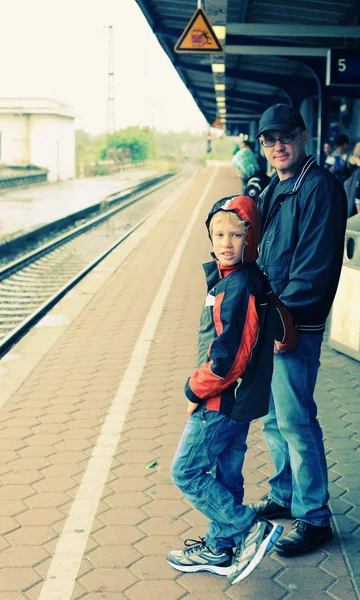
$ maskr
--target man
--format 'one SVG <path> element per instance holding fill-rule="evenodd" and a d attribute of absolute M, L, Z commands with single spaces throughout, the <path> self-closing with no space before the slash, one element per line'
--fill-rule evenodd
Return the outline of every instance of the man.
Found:
<path fill-rule="evenodd" d="M 355 169 L 349 179 L 345 180 L 344 184 L 344 188 L 346 192 L 348 201 L 348 212 L 347 216 L 349 218 L 360 212 L 360 145 L 360 141 L 355 145 L 352 157 L 352 161 Z"/>
<path fill-rule="evenodd" d="M 280 517 L 294 518 L 295 522 L 290 532 L 275 544 L 277 552 L 291 556 L 308 553 L 332 538 L 330 516 L 327 471 L 321 428 L 316 417 L 317 409 L 313 396 L 316 381 L 325 322 L 335 295 L 342 263 L 347 207 L 346 195 L 340 183 L 328 172 L 317 165 L 314 158 L 306 155 L 305 146 L 309 136 L 301 114 L 290 105 L 276 104 L 265 111 L 260 120 L 258 135 L 268 161 L 276 170 L 276 174 L 259 198 L 259 206 L 262 223 L 262 235 L 258 263 L 267 277 L 274 292 L 290 311 L 298 330 L 298 343 L 292 351 L 285 352 L 281 344 L 276 342 L 269 414 L 263 418 L 263 434 L 275 466 L 275 473 L 270 479 L 270 492 L 264 499 L 251 507 L 260 515 L 267 518 Z"/>
<path fill-rule="evenodd" d="M 342 183 L 348 178 L 349 178 L 354 169 L 350 162 L 350 158 L 353 152 L 350 150 L 349 137 L 345 134 L 340 134 L 334 138 L 334 142 L 336 153 L 339 157 L 339 164 L 337 167 L 335 164 L 335 169 L 333 173 Z"/>

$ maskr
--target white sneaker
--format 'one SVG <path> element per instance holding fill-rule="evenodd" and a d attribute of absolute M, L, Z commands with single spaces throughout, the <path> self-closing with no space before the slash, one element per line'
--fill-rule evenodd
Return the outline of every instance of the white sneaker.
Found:
<path fill-rule="evenodd" d="M 185 540 L 185 548 L 182 550 L 171 550 L 166 556 L 167 562 L 175 569 L 183 572 L 194 573 L 194 572 L 207 571 L 220 575 L 227 575 L 230 571 L 232 567 L 232 561 L 233 555 L 232 548 L 224 549 L 220 554 L 215 554 L 207 547 L 204 539 L 201 537 L 199 541 L 193 540 Z"/>
<path fill-rule="evenodd" d="M 271 549 L 280 536 L 284 527 L 276 523 L 272 523 L 265 519 L 258 519 L 252 527 L 249 532 L 237 548 L 234 561 L 230 572 L 227 576 L 230 584 L 234 585 L 246 578 L 259 564 L 263 558 Z"/>

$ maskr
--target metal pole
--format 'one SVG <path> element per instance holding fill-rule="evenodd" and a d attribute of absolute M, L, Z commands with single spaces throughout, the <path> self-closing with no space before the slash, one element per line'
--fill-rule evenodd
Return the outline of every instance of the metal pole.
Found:
<path fill-rule="evenodd" d="M 108 136 L 110 145 L 111 138 L 115 133 L 115 99 L 114 76 L 114 62 L 113 39 L 113 26 L 107 26 L 109 35 L 108 40 L 108 103 L 107 126 Z M 116 144 L 115 139 L 113 139 L 114 149 L 114 161 L 115 159 L 115 154 Z"/>

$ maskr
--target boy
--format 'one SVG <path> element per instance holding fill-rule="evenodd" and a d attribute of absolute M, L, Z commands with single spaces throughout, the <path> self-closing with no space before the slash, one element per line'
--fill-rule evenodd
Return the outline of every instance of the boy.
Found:
<path fill-rule="evenodd" d="M 183 551 L 172 551 L 167 554 L 167 560 L 172 567 L 183 572 L 207 571 L 228 576 L 230 584 L 236 584 L 252 572 L 282 533 L 283 527 L 258 517 L 254 511 L 242 504 L 244 491 L 242 469 L 246 448 L 246 439 L 251 420 L 267 414 L 273 363 L 274 339 L 281 340 L 281 351 L 289 350 L 296 341 L 296 334 L 289 314 L 284 307 L 276 308 L 274 298 L 266 279 L 255 262 L 260 235 L 260 219 L 256 205 L 250 197 L 236 196 L 222 199 L 216 203 L 210 212 L 206 223 L 216 259 L 204 265 L 208 287 L 208 293 L 201 317 L 198 353 L 198 368 L 185 384 L 189 418 L 175 456 L 171 471 L 172 479 L 196 508 L 210 519 L 208 534 L 198 542 L 187 540 Z M 237 546 L 234 558 L 232 548 Z M 285 332 L 285 322 L 289 330 Z"/>

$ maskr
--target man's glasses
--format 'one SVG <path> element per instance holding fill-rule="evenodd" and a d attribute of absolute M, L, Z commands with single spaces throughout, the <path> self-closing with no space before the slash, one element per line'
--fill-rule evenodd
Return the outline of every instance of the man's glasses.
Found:
<path fill-rule="evenodd" d="M 281 144 L 288 144 L 292 143 L 299 132 L 293 132 L 291 133 L 283 134 L 277 138 L 273 136 L 269 136 L 260 140 L 260 143 L 265 147 L 271 147 L 275 146 L 276 142 L 279 140 Z"/>

